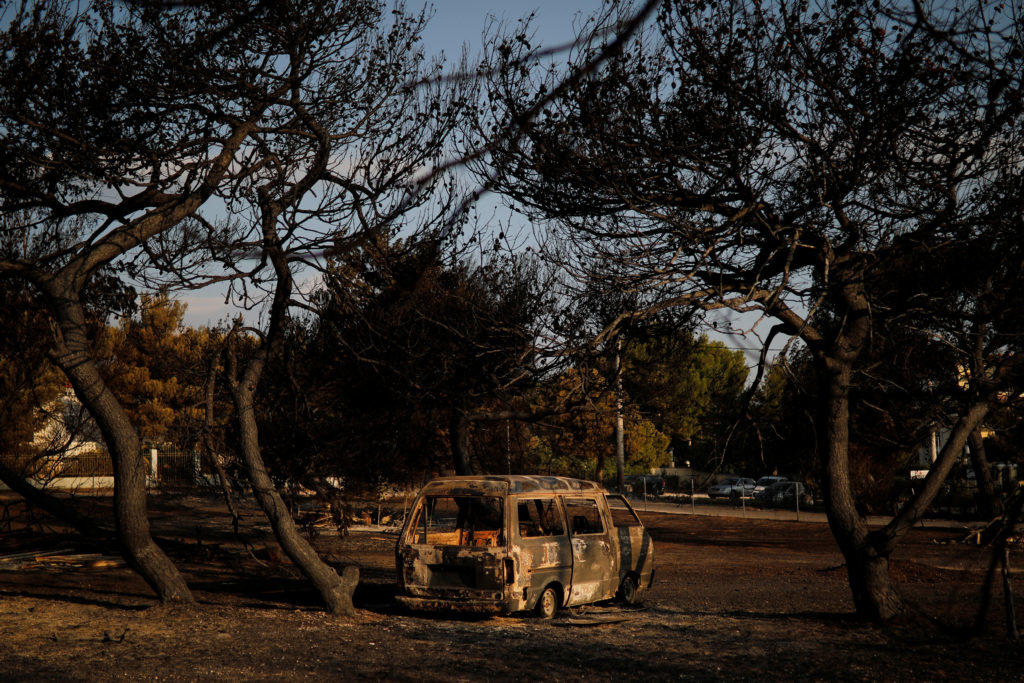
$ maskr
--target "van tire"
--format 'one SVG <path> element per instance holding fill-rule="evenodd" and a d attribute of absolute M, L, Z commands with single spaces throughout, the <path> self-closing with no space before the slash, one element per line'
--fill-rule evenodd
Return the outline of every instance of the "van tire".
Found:
<path fill-rule="evenodd" d="M 623 603 L 629 605 L 638 605 L 641 601 L 636 578 L 631 574 L 627 574 L 623 579 L 619 591 L 619 596 Z"/>
<path fill-rule="evenodd" d="M 542 592 L 538 599 L 534 610 L 537 617 L 546 620 L 552 619 L 557 614 L 559 606 L 559 593 L 554 586 L 547 586 Z"/>

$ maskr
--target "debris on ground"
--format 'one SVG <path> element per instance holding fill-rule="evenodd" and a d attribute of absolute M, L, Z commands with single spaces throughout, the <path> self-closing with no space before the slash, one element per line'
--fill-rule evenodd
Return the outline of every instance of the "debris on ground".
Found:
<path fill-rule="evenodd" d="M 52 549 L 29 551 L 0 555 L 0 571 L 6 572 L 41 569 L 92 568 L 96 569 L 118 567 L 124 566 L 124 560 L 120 557 L 98 553 L 78 553 L 72 548 L 57 548 Z"/>
<path fill-rule="evenodd" d="M 602 615 L 574 616 L 552 622 L 553 626 L 598 626 L 614 624 L 630 621 L 632 621 L 636 616 L 621 613 L 617 615 Z"/>

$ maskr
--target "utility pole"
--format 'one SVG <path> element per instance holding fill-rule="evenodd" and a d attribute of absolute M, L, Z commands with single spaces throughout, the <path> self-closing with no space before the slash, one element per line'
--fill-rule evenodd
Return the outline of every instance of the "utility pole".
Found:
<path fill-rule="evenodd" d="M 618 486 L 619 493 L 625 490 L 624 477 L 625 456 L 623 412 L 622 369 L 622 343 L 621 336 L 616 336 L 615 374 L 615 390 L 616 412 L 615 432 L 616 442 L 616 462 Z"/>

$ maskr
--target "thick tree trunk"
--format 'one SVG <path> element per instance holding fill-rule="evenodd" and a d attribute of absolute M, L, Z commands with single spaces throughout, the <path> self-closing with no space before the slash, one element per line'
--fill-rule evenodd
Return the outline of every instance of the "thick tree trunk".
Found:
<path fill-rule="evenodd" d="M 194 603 L 193 598 L 184 580 L 174 564 L 152 538 L 147 513 L 146 487 L 149 464 L 142 456 L 140 440 L 134 427 L 117 399 L 102 379 L 95 361 L 91 356 L 83 310 L 79 302 L 60 293 L 49 293 L 59 325 L 59 336 L 54 360 L 68 378 L 77 396 L 97 424 L 107 446 L 114 468 L 114 511 L 118 541 L 127 562 L 150 586 L 164 603 Z"/>
<path fill-rule="evenodd" d="M 859 616 L 874 621 L 886 621 L 898 615 L 902 609 L 901 599 L 890 581 L 888 570 L 888 555 L 879 553 L 874 547 L 866 523 L 855 508 L 849 472 L 849 392 L 853 361 L 828 358 L 819 361 L 822 398 L 821 427 L 819 431 L 819 447 L 824 457 L 825 475 L 823 479 L 829 526 L 845 559 L 855 610 Z"/>
<path fill-rule="evenodd" d="M 354 613 L 352 597 L 359 580 L 358 567 L 347 566 L 340 577 L 332 568 L 322 561 L 316 552 L 298 530 L 288 509 L 276 488 L 265 467 L 260 450 L 252 393 L 248 387 L 239 386 L 234 389 L 240 433 L 241 450 L 256 498 L 271 524 L 275 537 L 287 556 L 317 588 L 331 612 L 337 614 L 350 615 Z"/>
<path fill-rule="evenodd" d="M 976 428 L 971 432 L 969 446 L 970 456 L 976 479 L 978 489 L 977 498 L 979 513 L 986 519 L 991 519 L 998 514 L 998 501 L 985 451 L 983 439 L 980 428 Z"/>
<path fill-rule="evenodd" d="M 903 608 L 901 600 L 890 579 L 888 556 L 876 554 L 869 546 L 863 546 L 857 549 L 857 553 L 852 561 L 850 557 L 846 557 L 847 574 L 857 614 L 876 622 L 885 622 L 900 614 Z"/>

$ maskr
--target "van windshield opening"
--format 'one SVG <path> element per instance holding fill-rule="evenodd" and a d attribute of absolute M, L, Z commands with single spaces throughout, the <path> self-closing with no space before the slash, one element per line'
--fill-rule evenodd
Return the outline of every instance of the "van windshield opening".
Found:
<path fill-rule="evenodd" d="M 503 544 L 503 499 L 499 497 L 481 496 L 425 496 L 415 514 L 415 536 L 420 544 L 452 546 L 497 546 Z"/>

